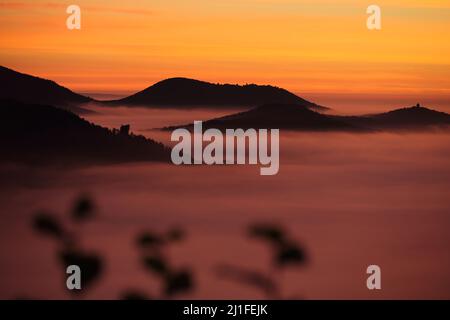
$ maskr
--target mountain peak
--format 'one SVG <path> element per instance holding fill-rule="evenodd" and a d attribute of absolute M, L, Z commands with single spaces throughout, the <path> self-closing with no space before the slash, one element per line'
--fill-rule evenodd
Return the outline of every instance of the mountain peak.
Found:
<path fill-rule="evenodd" d="M 36 103 L 47 104 L 69 109 L 73 111 L 84 111 L 80 108 L 78 106 L 91 100 L 90 98 L 80 95 L 62 86 L 51 80 L 41 78 L 18 72 L 3 66 L 0 66 L 0 99 L 13 100 L 25 103 Z"/>
<path fill-rule="evenodd" d="M 218 84 L 182 77 L 176 77 L 163 80 L 135 94 L 120 100 L 110 101 L 110 103 L 127 105 L 188 107 L 255 107 L 259 105 L 274 103 L 281 104 L 300 104 L 306 107 L 317 110 L 325 110 L 326 108 L 308 101 L 284 89 L 268 85 L 247 84 L 243 85 L 233 84 Z"/>
<path fill-rule="evenodd" d="M 419 104 L 412 106 L 393 110 L 383 113 L 377 115 L 375 115 L 379 117 L 390 116 L 398 115 L 405 116 L 409 115 L 411 116 L 415 115 L 420 117 L 423 116 L 429 115 L 436 116 L 449 116 L 446 113 L 427 108 Z"/>
<path fill-rule="evenodd" d="M 233 129 L 238 128 L 246 129 L 251 128 L 274 128 L 288 130 L 313 131 L 335 131 L 358 132 L 390 131 L 409 130 L 427 130 L 435 128 L 450 128 L 450 115 L 445 113 L 422 107 L 415 106 L 399 109 L 384 113 L 367 116 L 343 116 L 326 114 L 317 112 L 310 109 L 301 104 L 265 104 L 247 111 L 237 113 L 203 122 L 203 128 Z M 188 124 L 164 128 L 165 130 L 181 127 L 192 129 L 192 126 Z"/>

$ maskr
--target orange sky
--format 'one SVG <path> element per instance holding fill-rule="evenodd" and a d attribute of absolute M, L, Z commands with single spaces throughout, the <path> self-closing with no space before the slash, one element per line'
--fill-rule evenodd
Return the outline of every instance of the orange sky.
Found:
<path fill-rule="evenodd" d="M 62 1 L 46 0 L 14 1 L 0 0 L 0 64 L 24 72 L 52 79 L 76 91 L 87 92 L 131 92 L 140 90 L 161 79 L 174 76 L 182 76 L 217 82 L 274 84 L 299 93 L 324 94 L 367 94 L 371 97 L 382 95 L 410 95 L 420 97 L 426 96 L 450 100 L 450 1 L 428 0 L 424 1 L 410 0 L 310 0 L 131 0 L 125 1 L 99 0 L 78 0 Z M 369 31 L 366 27 L 366 7 L 374 2 L 382 8 L 382 31 Z M 77 3 L 82 9 L 82 30 L 72 32 L 66 28 L 66 6 Z"/>

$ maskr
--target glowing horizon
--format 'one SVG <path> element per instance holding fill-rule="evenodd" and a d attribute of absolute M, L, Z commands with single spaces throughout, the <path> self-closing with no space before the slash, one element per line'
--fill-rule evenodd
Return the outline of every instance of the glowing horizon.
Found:
<path fill-rule="evenodd" d="M 85 0 L 54 2 L 50 0 L 30 1 L 1 1 L 0 64 L 18 71 L 54 80 L 76 92 L 137 92 L 162 79 L 180 76 L 218 83 L 246 83 L 269 84 L 285 88 L 295 93 L 359 95 L 365 93 L 368 98 L 391 95 L 434 98 L 448 101 L 450 96 L 450 4 L 446 1 L 431 1 L 381 0 L 376 2 L 382 9 L 382 31 L 367 31 L 365 9 L 370 3 L 356 0 L 282 1 L 267 0 L 189 1 L 131 0 L 121 5 L 119 1 Z M 67 5 L 76 3 L 82 9 L 82 30 L 70 31 L 65 27 Z"/>

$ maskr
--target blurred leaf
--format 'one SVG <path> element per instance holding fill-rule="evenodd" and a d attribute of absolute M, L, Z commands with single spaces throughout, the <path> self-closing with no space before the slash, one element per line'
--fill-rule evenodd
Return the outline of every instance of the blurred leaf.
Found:
<path fill-rule="evenodd" d="M 296 264 L 298 265 L 306 263 L 307 258 L 304 250 L 295 244 L 291 243 L 287 243 L 280 247 L 277 251 L 275 259 L 275 263 L 279 266 L 284 266 L 290 264 Z"/>
<path fill-rule="evenodd" d="M 102 262 L 99 256 L 96 255 L 83 253 L 83 252 L 70 249 L 71 250 L 65 250 L 60 253 L 60 258 L 64 268 L 64 273 L 66 268 L 70 265 L 76 265 L 80 267 L 81 271 L 81 283 L 83 289 L 91 285 L 100 275 L 103 269 Z M 74 290 L 72 292 L 76 293 L 84 290 Z"/>
<path fill-rule="evenodd" d="M 63 229 L 59 223 L 51 214 L 43 213 L 39 213 L 35 215 L 33 222 L 33 227 L 36 231 L 41 233 L 59 238 L 61 238 L 65 235 Z"/>
<path fill-rule="evenodd" d="M 154 256 L 146 256 L 143 261 L 145 266 L 151 271 L 159 275 L 166 275 L 168 272 L 168 268 L 167 264 L 163 259 L 162 257 Z"/>
<path fill-rule="evenodd" d="M 156 247 L 162 244 L 163 244 L 163 240 L 159 236 L 149 232 L 145 232 L 138 237 L 137 242 L 140 247 L 145 248 L 152 247 Z"/>
<path fill-rule="evenodd" d="M 183 230 L 178 228 L 174 228 L 170 230 L 169 230 L 166 237 L 168 241 L 174 242 L 181 241 L 185 238 L 185 234 Z"/>
<path fill-rule="evenodd" d="M 279 226 L 267 224 L 256 224 L 251 226 L 250 225 L 249 232 L 250 236 L 256 237 L 267 240 L 272 243 L 276 245 L 278 245 L 284 242 L 285 238 L 285 236 L 284 232 Z"/>
<path fill-rule="evenodd" d="M 219 276 L 230 279 L 239 283 L 249 285 L 257 288 L 263 290 L 265 294 L 271 297 L 275 296 L 277 293 L 277 286 L 273 280 L 268 276 L 258 271 L 246 269 L 245 268 L 227 265 L 222 265 L 217 268 L 217 272 Z"/>
<path fill-rule="evenodd" d="M 188 270 L 182 270 L 177 272 L 169 274 L 166 278 L 165 289 L 167 295 L 172 296 L 178 293 L 189 291 L 193 288 L 193 281 L 191 272 Z"/>
<path fill-rule="evenodd" d="M 72 217 L 75 221 L 79 221 L 78 222 L 87 220 L 93 217 L 94 215 L 94 205 L 90 198 L 86 196 L 82 196 L 75 202 L 72 213 Z"/>

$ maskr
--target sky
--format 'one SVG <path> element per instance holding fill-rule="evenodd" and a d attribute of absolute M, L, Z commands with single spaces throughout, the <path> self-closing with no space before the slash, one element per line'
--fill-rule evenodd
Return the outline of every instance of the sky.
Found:
<path fill-rule="evenodd" d="M 126 1 L 102 0 L 80 0 L 60 1 L 44 0 L 16 1 L 0 0 L 0 64 L 27 73 L 51 79 L 78 92 L 130 93 L 141 90 L 162 79 L 177 76 L 189 77 L 213 82 L 270 84 L 282 87 L 297 93 L 332 99 L 347 96 L 370 100 L 389 97 L 409 97 L 434 100 L 438 103 L 450 103 L 450 1 L 432 0 L 421 1 L 415 0 L 310 0 L 130 0 Z M 382 15 L 382 31 L 369 31 L 366 26 L 366 8 L 371 4 L 380 5 Z M 68 30 L 66 26 L 66 7 L 75 3 L 81 7 L 81 30 Z"/>

